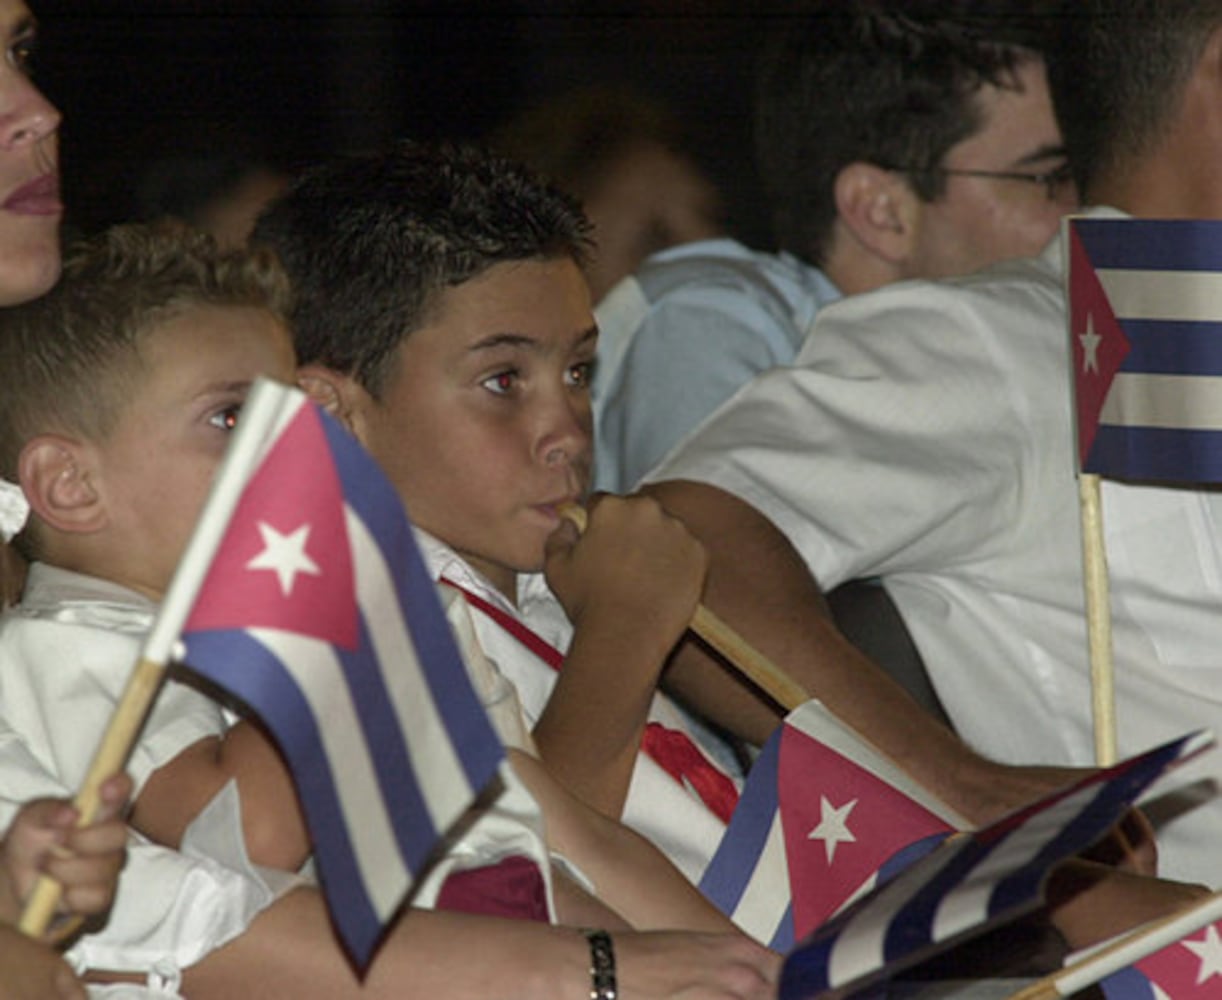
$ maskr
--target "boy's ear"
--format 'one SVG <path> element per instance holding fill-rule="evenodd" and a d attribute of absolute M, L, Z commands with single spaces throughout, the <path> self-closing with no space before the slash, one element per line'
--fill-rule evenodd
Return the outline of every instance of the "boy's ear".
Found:
<path fill-rule="evenodd" d="M 92 466 L 88 447 L 80 442 L 60 435 L 45 434 L 35 437 L 24 446 L 18 458 L 18 472 L 20 483 L 32 510 L 46 524 L 61 531 L 80 534 L 96 531 L 106 522 L 106 511 L 92 478 Z"/>
<path fill-rule="evenodd" d="M 834 186 L 834 196 L 839 220 L 871 254 L 887 265 L 899 266 L 911 255 L 915 245 L 920 211 L 919 199 L 900 174 L 867 162 L 854 162 L 843 168 L 837 176 Z"/>
<path fill-rule="evenodd" d="M 360 439 L 361 413 L 360 396 L 364 391 L 351 377 L 321 365 L 310 364 L 299 367 L 297 374 L 297 381 L 300 388 L 317 404 L 330 415 L 341 422 L 347 429 Z"/>

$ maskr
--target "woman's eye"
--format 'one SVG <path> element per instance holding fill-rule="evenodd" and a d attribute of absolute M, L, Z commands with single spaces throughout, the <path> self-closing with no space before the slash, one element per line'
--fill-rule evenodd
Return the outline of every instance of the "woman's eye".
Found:
<path fill-rule="evenodd" d="M 36 38 L 28 37 L 14 41 L 8 51 L 8 60 L 11 66 L 26 75 L 31 75 L 33 70 L 37 48 Z"/>
<path fill-rule="evenodd" d="M 514 388 L 518 378 L 517 371 L 505 371 L 494 374 L 483 380 L 484 387 L 497 394 L 506 394 Z"/>
<path fill-rule="evenodd" d="M 227 407 L 213 414 L 209 419 L 210 425 L 224 431 L 231 431 L 236 429 L 241 409 L 240 404 Z"/>

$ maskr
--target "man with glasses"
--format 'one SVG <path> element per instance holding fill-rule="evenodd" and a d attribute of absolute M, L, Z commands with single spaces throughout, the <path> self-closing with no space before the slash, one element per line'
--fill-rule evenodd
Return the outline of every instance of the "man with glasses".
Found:
<path fill-rule="evenodd" d="M 779 254 L 755 252 L 730 239 L 707 240 L 660 253 L 605 298 L 597 311 L 602 337 L 594 391 L 598 438 L 595 486 L 614 491 L 628 490 L 682 437 L 756 373 L 791 360 L 819 309 L 830 301 L 906 278 L 955 276 L 1005 258 L 1036 254 L 1076 202 L 1038 51 L 1047 27 L 1035 0 L 821 0 L 798 15 L 779 16 L 761 58 L 756 110 L 757 161 L 773 211 Z"/>
<path fill-rule="evenodd" d="M 1093 761 L 1092 720 L 1071 392 L 1071 359 L 1061 239 L 1054 239 L 1038 257 L 1007 262 L 956 280 L 902 282 L 847 299 L 822 311 L 793 363 L 759 376 L 662 463 L 648 489 L 699 536 L 711 554 L 705 603 L 877 744 L 974 819 L 1020 800 L 1021 782 L 1041 774 L 992 765 L 967 747 L 1006 763 L 1083 766 Z M 1222 219 L 1222 0 L 1067 0 L 1048 61 L 1051 89 L 1076 177 L 1093 213 L 1152 219 Z M 1222 728 L 1222 491 L 1107 479 L 1101 484 L 1114 646 L 1118 751 L 1122 757 L 1197 728 Z M 825 589 L 860 576 L 882 576 L 964 744 L 931 725 L 820 618 L 810 571 Z M 1158 834 L 1159 874 L 1221 887 L 1222 756 L 1214 751 L 1185 766 L 1160 785 L 1158 806 L 1145 805 Z M 686 649 L 668 679 L 710 714 L 744 732 L 742 690 L 721 686 L 719 671 Z"/>

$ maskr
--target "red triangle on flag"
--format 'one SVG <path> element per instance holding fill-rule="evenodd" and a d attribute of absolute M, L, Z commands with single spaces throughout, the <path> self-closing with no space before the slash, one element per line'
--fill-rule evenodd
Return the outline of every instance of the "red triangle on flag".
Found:
<path fill-rule="evenodd" d="M 912 843 L 951 829 L 946 822 L 876 775 L 793 726 L 786 726 L 782 735 L 777 780 L 777 792 L 791 881 L 795 939 L 800 939 L 824 922 L 893 856 Z"/>
<path fill-rule="evenodd" d="M 319 415 L 313 407 L 303 405 L 271 446 L 247 482 L 185 626 L 185 631 L 263 627 L 288 631 L 354 649 L 358 640 L 358 613 L 342 486 Z M 311 461 L 301 462 L 301 455 L 313 456 Z"/>
<path fill-rule="evenodd" d="M 1069 225 L 1069 320 L 1078 431 L 1079 463 L 1086 470 L 1098 427 L 1100 414 L 1114 378 L 1130 349 L 1129 342 L 1116 319 L 1110 303 L 1076 229 Z"/>

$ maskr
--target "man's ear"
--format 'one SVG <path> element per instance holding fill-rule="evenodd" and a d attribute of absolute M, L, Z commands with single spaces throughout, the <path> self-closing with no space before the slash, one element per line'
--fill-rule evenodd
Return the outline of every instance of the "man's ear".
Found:
<path fill-rule="evenodd" d="M 300 388 L 317 404 L 330 415 L 341 422 L 358 440 L 362 440 L 364 400 L 369 395 L 349 376 L 322 365 L 309 364 L 299 367 L 297 374 L 297 382 Z"/>
<path fill-rule="evenodd" d="M 915 246 L 920 209 L 918 197 L 899 172 L 887 170 L 871 163 L 855 162 L 843 168 L 837 176 L 834 186 L 834 196 L 839 219 L 855 240 L 886 265 L 899 266 L 910 257 Z"/>
<path fill-rule="evenodd" d="M 19 482 L 32 510 L 43 522 L 60 531 L 80 534 L 94 532 L 106 524 L 106 510 L 93 481 L 93 465 L 88 445 L 60 435 L 44 434 L 31 439 L 23 448 L 18 459 Z"/>

